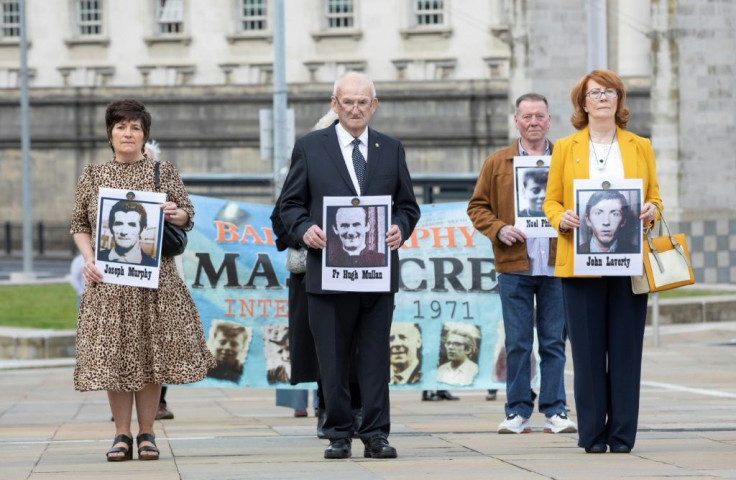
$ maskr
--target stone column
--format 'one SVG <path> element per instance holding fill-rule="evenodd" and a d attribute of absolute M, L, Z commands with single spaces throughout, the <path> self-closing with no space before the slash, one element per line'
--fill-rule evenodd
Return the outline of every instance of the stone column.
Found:
<path fill-rule="evenodd" d="M 588 45 L 586 0 L 532 0 L 520 1 L 516 2 L 528 5 L 527 21 L 529 29 L 529 74 L 531 81 L 531 90 L 545 95 L 549 101 L 552 120 L 549 136 L 552 140 L 568 135 L 575 130 L 570 123 L 572 109 L 569 96 L 571 88 L 578 79 L 587 72 L 587 53 Z"/>
<path fill-rule="evenodd" d="M 657 160 L 657 171 L 661 196 L 667 212 L 667 219 L 679 220 L 681 213 L 679 202 L 679 185 L 678 175 L 680 150 L 679 123 L 680 119 L 679 100 L 678 44 L 676 38 L 677 32 L 676 28 L 677 22 L 676 13 L 678 0 L 653 0 L 651 4 L 651 22 L 652 28 L 648 36 L 651 41 L 653 65 L 651 76 L 651 138 Z"/>
<path fill-rule="evenodd" d="M 676 27 L 676 37 L 668 40 L 669 48 L 679 47 L 676 59 L 679 74 L 676 79 L 679 95 L 676 100 L 679 106 L 678 121 L 679 170 L 671 173 L 683 180 L 678 186 L 679 206 L 684 220 L 699 220 L 714 221 L 736 217 L 736 205 L 733 199 L 733 186 L 736 182 L 736 156 L 734 145 L 736 134 L 734 115 L 736 108 L 736 32 L 733 25 L 735 4 L 732 0 L 652 0 L 653 11 L 675 12 L 669 26 Z M 657 77 L 663 75 L 655 69 Z"/>
<path fill-rule="evenodd" d="M 530 34 L 527 20 L 528 12 L 526 0 L 510 0 L 509 5 L 508 17 L 509 21 L 509 29 L 507 35 L 503 38 L 508 40 L 510 48 L 508 103 L 509 101 L 508 131 L 509 141 L 518 138 L 519 134 L 516 129 L 513 117 L 515 113 L 515 100 L 521 95 L 532 91 L 533 85 L 530 68 Z M 547 96 L 546 92 L 537 92 L 543 94 Z"/>

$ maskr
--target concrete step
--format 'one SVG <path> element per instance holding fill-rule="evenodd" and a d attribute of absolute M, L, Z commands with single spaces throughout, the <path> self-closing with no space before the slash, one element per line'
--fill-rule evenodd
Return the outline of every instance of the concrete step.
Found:
<path fill-rule="evenodd" d="M 0 327 L 0 359 L 28 360 L 62 358 L 73 358 L 75 354 L 75 330 L 58 330 L 5 327 Z"/>
<path fill-rule="evenodd" d="M 49 330 L 8 327 L 0 327 L 0 359 L 23 360 L 53 359 L 62 358 L 75 358 L 75 330 Z M 736 295 L 686 297 L 688 298 L 660 300 L 650 295 L 648 310 L 647 325 L 652 325 L 655 305 L 658 301 L 659 319 L 659 325 L 717 322 L 731 322 L 736 321 Z"/>

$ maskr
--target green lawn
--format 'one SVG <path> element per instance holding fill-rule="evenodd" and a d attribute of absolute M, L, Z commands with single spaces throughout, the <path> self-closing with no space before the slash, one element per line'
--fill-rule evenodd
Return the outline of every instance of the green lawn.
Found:
<path fill-rule="evenodd" d="M 7 286 L 0 287 L 0 326 L 9 326 L 59 330 L 76 328 L 77 309 L 76 304 L 76 294 L 70 284 L 44 284 L 42 285 Z"/>

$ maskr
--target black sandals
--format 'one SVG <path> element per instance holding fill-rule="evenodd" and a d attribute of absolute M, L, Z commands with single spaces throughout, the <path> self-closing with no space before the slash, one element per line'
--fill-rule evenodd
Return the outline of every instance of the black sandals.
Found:
<path fill-rule="evenodd" d="M 155 435 L 146 433 L 141 433 L 136 437 L 136 441 L 138 445 L 138 456 L 139 460 L 159 460 L 159 451 L 155 443 Z M 141 446 L 141 442 L 149 442 L 154 445 Z M 151 452 L 144 455 L 141 455 L 142 452 Z"/>
<path fill-rule="evenodd" d="M 121 434 L 114 437 L 113 446 L 107 453 L 107 461 L 112 462 L 126 461 L 132 459 L 132 453 L 133 439 L 129 435 Z M 127 443 L 127 448 L 123 446 L 114 447 L 118 443 Z M 123 455 L 114 455 L 122 452 Z"/>

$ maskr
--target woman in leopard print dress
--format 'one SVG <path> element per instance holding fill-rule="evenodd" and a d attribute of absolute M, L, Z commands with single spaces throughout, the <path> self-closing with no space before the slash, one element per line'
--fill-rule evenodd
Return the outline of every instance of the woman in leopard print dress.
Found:
<path fill-rule="evenodd" d="M 112 160 L 103 164 L 86 166 L 78 182 L 71 227 L 74 240 L 85 260 L 83 275 L 86 284 L 81 300 L 78 319 L 74 386 L 79 391 L 106 390 L 115 423 L 116 435 L 112 449 L 107 454 L 108 462 L 132 459 L 131 417 L 134 400 L 138 419 L 138 454 L 140 459 L 157 459 L 159 454 L 154 442 L 153 425 L 159 402 L 161 384 L 180 384 L 196 382 L 204 378 L 208 369 L 216 364 L 206 345 L 199 315 L 184 283 L 177 274 L 173 257 L 161 257 L 159 268 L 159 287 L 155 289 L 102 283 L 103 276 L 95 262 L 95 236 L 98 226 L 97 198 L 99 187 L 154 191 L 154 162 L 142 152 L 149 135 L 151 116 L 142 104 L 132 99 L 110 103 L 105 115 L 108 138 L 114 154 Z M 191 230 L 194 211 L 184 186 L 174 166 L 165 162 L 160 164 L 160 190 L 168 195 L 162 207 L 165 221 Z"/>

